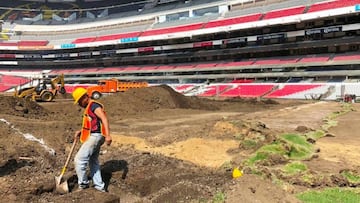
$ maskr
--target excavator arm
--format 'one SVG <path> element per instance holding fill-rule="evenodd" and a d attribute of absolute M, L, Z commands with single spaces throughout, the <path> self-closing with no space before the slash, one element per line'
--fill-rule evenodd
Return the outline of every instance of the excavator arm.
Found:
<path fill-rule="evenodd" d="M 60 89 L 58 91 L 62 94 L 66 93 L 65 86 L 64 75 L 62 74 L 60 75 L 59 75 L 56 77 L 52 79 L 51 80 L 51 86 L 53 90 L 57 90 L 58 88 L 57 89 L 57 84 L 59 84 L 60 82 L 61 86 L 60 84 Z"/>

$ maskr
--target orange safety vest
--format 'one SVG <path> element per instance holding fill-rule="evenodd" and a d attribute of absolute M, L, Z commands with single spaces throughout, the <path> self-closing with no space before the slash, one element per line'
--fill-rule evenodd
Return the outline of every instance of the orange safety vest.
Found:
<path fill-rule="evenodd" d="M 101 103 L 90 100 L 87 106 L 84 111 L 83 116 L 82 128 L 81 133 L 80 139 L 81 143 L 85 142 L 90 135 L 92 131 L 99 130 L 97 129 L 98 127 L 97 122 L 100 122 L 100 128 L 101 130 L 100 132 L 104 137 L 105 133 L 105 127 L 99 119 L 94 112 L 92 112 L 90 106 L 91 108 L 92 103 L 96 103 L 100 105 L 104 111 L 104 107 Z"/>

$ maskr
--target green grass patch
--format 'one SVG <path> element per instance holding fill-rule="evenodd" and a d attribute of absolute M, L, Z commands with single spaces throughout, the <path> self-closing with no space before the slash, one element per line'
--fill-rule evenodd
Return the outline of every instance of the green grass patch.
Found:
<path fill-rule="evenodd" d="M 338 117 L 351 111 L 352 109 L 352 105 L 347 103 L 345 103 L 341 105 L 341 110 L 339 111 L 334 112 L 327 116 L 324 120 L 325 123 L 321 126 L 323 130 L 327 130 L 333 127 L 337 126 L 338 122 L 338 121 L 334 120 Z"/>
<path fill-rule="evenodd" d="M 348 189 L 332 188 L 328 188 L 321 191 L 310 191 L 298 194 L 297 197 L 299 199 L 305 203 L 335 203 L 333 202 L 340 203 L 356 203 L 360 202 L 360 195 L 358 190 L 354 189 Z"/>
<path fill-rule="evenodd" d="M 289 163 L 284 166 L 283 170 L 286 174 L 291 175 L 303 172 L 307 170 L 308 169 L 306 165 L 301 162 L 297 161 Z"/>
<path fill-rule="evenodd" d="M 310 186 L 313 182 L 314 176 L 310 174 L 306 174 L 302 176 L 302 180 L 306 183 L 310 184 Z"/>
<path fill-rule="evenodd" d="M 286 150 L 282 144 L 280 143 L 274 142 L 274 143 L 262 146 L 261 148 L 256 151 L 255 155 L 249 158 L 245 163 L 248 165 L 254 165 L 256 162 L 267 159 L 268 158 L 270 154 L 276 154 L 285 155 L 287 154 Z"/>
<path fill-rule="evenodd" d="M 328 130 L 332 127 L 333 127 L 337 126 L 338 122 L 338 121 L 328 119 L 324 119 L 325 123 L 320 127 L 324 130 Z"/>
<path fill-rule="evenodd" d="M 246 139 L 241 142 L 241 146 L 245 149 L 252 149 L 256 147 L 257 146 L 257 142 L 254 140 Z"/>
<path fill-rule="evenodd" d="M 305 136 L 294 134 L 285 134 L 280 136 L 281 142 L 277 141 L 267 145 L 265 145 L 258 149 L 255 154 L 246 161 L 245 164 L 250 165 L 254 165 L 256 162 L 267 159 L 271 154 L 277 154 L 282 155 L 294 160 L 301 160 L 306 159 L 311 157 L 314 151 L 313 146 L 307 142 Z"/>
<path fill-rule="evenodd" d="M 337 111 L 332 113 L 325 118 L 327 120 L 333 120 L 337 118 L 339 116 L 344 112 L 344 108 L 342 105 L 342 110 L 341 111 Z"/>
<path fill-rule="evenodd" d="M 305 134 L 306 137 L 309 138 L 313 139 L 314 140 L 318 140 L 318 139 L 323 137 L 325 136 L 325 132 L 322 130 L 315 130 L 317 131 L 312 131 Z"/>
<path fill-rule="evenodd" d="M 214 196 L 212 202 L 215 203 L 221 203 L 225 202 L 226 198 L 226 197 L 225 193 L 221 192 L 217 192 Z"/>
<path fill-rule="evenodd" d="M 260 152 L 256 152 L 254 156 L 250 157 L 245 163 L 248 165 L 255 165 L 253 164 L 259 161 L 267 159 L 269 155 L 268 153 Z"/>
<path fill-rule="evenodd" d="M 282 144 L 280 143 L 278 143 L 274 142 L 274 143 L 267 145 L 262 146 L 258 151 L 259 152 L 260 152 L 271 154 L 276 154 L 285 155 L 287 154 L 286 150 Z"/>
<path fill-rule="evenodd" d="M 360 182 L 360 176 L 350 171 L 344 171 L 340 174 L 344 177 L 351 183 L 354 184 L 359 184 Z"/>
<path fill-rule="evenodd" d="M 288 153 L 288 155 L 290 159 L 299 160 L 307 159 L 311 157 L 314 151 L 314 146 L 307 142 L 305 137 L 300 135 L 294 134 L 285 134 L 280 137 L 283 141 L 284 141 L 290 146 L 290 150 Z"/>

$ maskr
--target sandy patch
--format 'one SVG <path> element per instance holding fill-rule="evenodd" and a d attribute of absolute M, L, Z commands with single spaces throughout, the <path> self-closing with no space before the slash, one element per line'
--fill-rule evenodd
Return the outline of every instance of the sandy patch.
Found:
<path fill-rule="evenodd" d="M 223 164 L 230 161 L 232 157 L 227 153 L 228 150 L 234 148 L 238 147 L 239 143 L 233 140 L 215 140 L 211 139 L 191 138 L 184 141 L 176 142 L 172 144 L 164 146 L 158 147 L 152 147 L 151 145 L 147 144 L 145 140 L 141 138 L 121 135 L 113 135 L 113 143 L 118 146 L 127 146 L 131 145 L 137 150 L 144 151 L 152 153 L 159 153 L 166 156 L 192 162 L 200 166 L 211 167 L 219 167 Z"/>

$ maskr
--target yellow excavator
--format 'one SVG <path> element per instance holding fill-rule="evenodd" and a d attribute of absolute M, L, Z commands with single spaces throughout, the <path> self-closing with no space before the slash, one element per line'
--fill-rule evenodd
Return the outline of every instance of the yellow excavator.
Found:
<path fill-rule="evenodd" d="M 15 90 L 14 96 L 17 97 L 28 99 L 35 101 L 51 102 L 57 94 L 58 92 L 62 94 L 66 93 L 65 87 L 64 76 L 65 75 L 61 74 L 54 78 L 48 79 L 50 78 L 41 78 L 37 79 L 38 81 L 37 85 L 35 86 L 28 87 L 17 90 L 17 87 Z M 50 84 L 51 88 L 46 87 Z M 57 85 L 60 83 L 60 86 Z"/>

